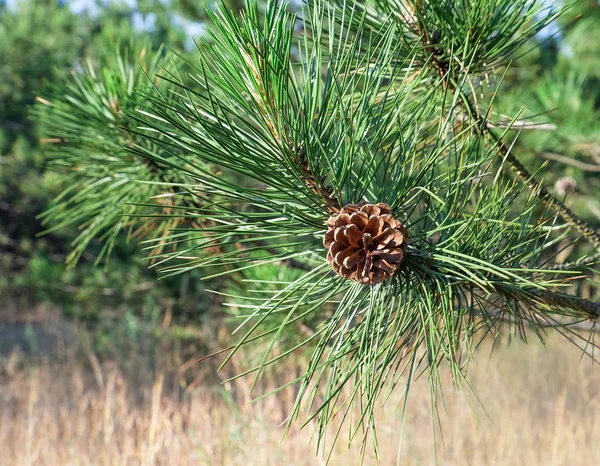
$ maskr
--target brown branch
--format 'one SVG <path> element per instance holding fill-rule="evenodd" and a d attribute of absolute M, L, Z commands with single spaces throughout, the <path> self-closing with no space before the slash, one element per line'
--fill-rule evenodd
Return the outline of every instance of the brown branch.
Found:
<path fill-rule="evenodd" d="M 525 323 L 526 325 L 551 329 L 562 329 L 567 328 L 573 331 L 587 331 L 596 333 L 600 330 L 597 326 L 595 321 L 590 320 L 564 323 L 556 321 L 557 322 L 551 322 L 537 318 L 534 320 L 529 318 L 521 317 L 516 318 L 506 314 L 505 312 L 499 312 L 492 315 L 491 319 L 494 321 L 498 321 L 509 324 L 520 324 Z"/>
<path fill-rule="evenodd" d="M 339 213 L 341 208 L 339 201 L 335 197 L 331 189 L 323 186 L 324 179 L 319 182 L 318 183 L 311 169 L 306 158 L 304 147 L 300 143 L 296 145 L 290 144 L 290 149 L 293 157 L 300 167 L 301 166 L 304 172 L 304 179 L 307 185 L 317 196 L 321 198 L 330 212 L 335 213 Z"/>
<path fill-rule="evenodd" d="M 600 251 L 588 257 L 576 261 L 560 264 L 556 264 L 551 266 L 545 267 L 548 270 L 564 271 L 591 265 L 600 262 Z"/>
<path fill-rule="evenodd" d="M 561 163 L 579 168 L 585 171 L 592 172 L 600 172 L 600 165 L 587 163 L 565 156 L 557 154 L 550 152 L 542 152 L 540 155 L 547 159 L 556 161 Z"/>
<path fill-rule="evenodd" d="M 306 184 L 318 197 L 322 199 L 329 211 L 335 213 L 339 212 L 340 208 L 339 202 L 335 199 L 332 192 L 323 186 L 318 181 L 312 172 L 306 159 L 304 146 L 300 143 L 296 145 L 291 141 L 286 131 L 281 128 L 277 123 L 277 119 L 272 116 L 277 115 L 278 109 L 275 104 L 275 100 L 271 88 L 265 85 L 263 81 L 263 73 L 265 65 L 264 58 L 265 55 L 262 44 L 254 44 L 255 50 L 262 50 L 257 56 L 259 62 L 258 67 L 252 57 L 252 53 L 247 50 L 241 50 L 243 59 L 253 75 L 257 90 L 251 90 L 251 97 L 260 110 L 270 133 L 278 145 L 285 145 L 288 140 L 288 147 L 295 162 L 302 167 L 304 174 L 304 180 Z"/>
<path fill-rule="evenodd" d="M 523 130 L 530 130 L 553 131 L 557 130 L 557 126 L 551 123 L 539 123 L 529 122 L 525 120 L 517 120 L 513 121 L 495 122 L 487 121 L 486 126 L 490 129 L 500 129 Z M 460 123 L 469 121 L 468 116 L 458 115 L 456 118 L 456 122 Z"/>
<path fill-rule="evenodd" d="M 525 167 L 516 157 L 512 151 L 488 128 L 482 124 L 484 119 L 480 118 L 479 133 L 491 142 L 493 146 L 497 149 L 499 156 L 509 164 L 513 172 L 526 183 L 536 197 L 546 202 L 552 210 L 568 223 L 580 232 L 587 239 L 592 243 L 598 252 L 587 258 L 573 262 L 554 265 L 546 268 L 554 270 L 566 270 L 578 267 L 591 265 L 600 259 L 600 236 L 596 230 L 584 220 L 577 215 L 568 207 L 549 192 Z M 460 100 L 468 109 L 471 114 L 479 115 L 473 104 L 461 93 Z"/>

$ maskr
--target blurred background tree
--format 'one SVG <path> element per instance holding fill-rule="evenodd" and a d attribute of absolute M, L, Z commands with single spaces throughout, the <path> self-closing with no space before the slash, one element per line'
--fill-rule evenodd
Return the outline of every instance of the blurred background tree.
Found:
<path fill-rule="evenodd" d="M 148 271 L 139 248 L 123 235 L 115 244 L 110 267 L 95 267 L 94 263 L 102 247 L 100 241 L 90 245 L 90 249 L 81 259 L 77 272 L 67 269 L 65 261 L 79 232 L 75 226 L 45 235 L 40 214 L 51 207 L 53 198 L 65 188 L 58 177 L 46 168 L 47 162 L 42 155 L 39 126 L 31 117 L 31 108 L 43 89 L 82 72 L 86 66 L 98 67 L 98 59 L 113 53 L 119 43 L 122 49 L 132 42 L 146 43 L 151 49 L 166 44 L 183 54 L 194 47 L 192 38 L 202 33 L 201 16 L 195 15 L 192 8 L 156 1 L 125 2 L 33 0 L 0 2 L 0 301 L 4 310 L 18 308 L 23 310 L 41 304 L 60 307 L 66 314 L 94 323 L 102 313 L 104 322 L 112 320 L 105 313 L 120 321 L 127 314 L 140 317 L 166 307 L 176 312 L 185 308 L 195 318 L 205 312 L 211 301 L 203 294 L 197 280 L 184 277 L 157 282 L 154 271 Z"/>

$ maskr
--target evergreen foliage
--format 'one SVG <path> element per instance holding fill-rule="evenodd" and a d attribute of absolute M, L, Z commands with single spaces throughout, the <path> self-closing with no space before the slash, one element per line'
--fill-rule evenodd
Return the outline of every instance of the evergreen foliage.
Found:
<path fill-rule="evenodd" d="M 284 5 L 270 0 L 264 10 L 253 0 L 249 0 L 240 18 L 224 5 L 206 11 L 214 27 L 185 66 L 166 66 L 154 77 L 155 61 L 146 69 L 154 86 L 140 82 L 141 72 L 119 65 L 98 76 L 77 77 L 65 98 L 57 90 L 38 114 L 45 123 L 45 137 L 60 139 L 50 152 L 56 166 L 66 167 L 72 189 L 48 215 L 62 223 L 80 222 L 84 227 L 76 245 L 75 259 L 91 239 L 103 235 L 111 242 L 124 227 L 151 229 L 148 246 L 169 246 L 154 255 L 154 264 L 165 277 L 199 270 L 205 279 L 228 276 L 243 284 L 238 291 L 219 290 L 240 313 L 240 340 L 225 362 L 242 346 L 262 344 L 262 354 L 251 371 L 257 381 L 267 365 L 276 364 L 303 348 L 311 355 L 305 373 L 296 378 L 297 401 L 288 421 L 298 419 L 302 407 L 309 407 L 308 419 L 318 419 L 319 448 L 324 448 L 328 425 L 336 417 L 353 423 L 351 439 L 371 440 L 377 450 L 374 410 L 377 403 L 388 399 L 398 385 L 406 384 L 405 403 L 411 380 L 421 373 L 430 380 L 433 418 L 437 416 L 440 365 L 447 364 L 460 384 L 479 338 L 496 335 L 503 326 L 525 339 L 530 329 L 543 340 L 546 327 L 554 327 L 590 354 L 595 345 L 571 329 L 571 325 L 599 318 L 600 304 L 577 295 L 577 286 L 593 286 L 599 234 L 529 173 L 512 144 L 503 143 L 521 112 L 513 112 L 502 129 L 495 109 L 510 61 L 526 51 L 534 38 L 558 13 L 539 2 L 523 0 L 433 1 L 421 0 L 375 0 L 366 2 L 310 0 L 303 10 L 300 37 L 295 34 L 299 21 Z M 378 285 L 364 285 L 336 275 L 327 261 L 323 240 L 329 217 L 358 202 L 387 203 L 408 231 L 407 255 L 394 275 Z M 570 245 L 590 239 L 592 254 L 581 253 L 567 264 L 556 263 L 557 244 Z M 169 197 L 169 208 L 156 201 L 158 193 Z M 290 339 L 300 322 L 309 330 Z M 122 96 L 111 87 L 117 81 L 128 92 Z"/>
<path fill-rule="evenodd" d="M 67 259 L 68 264 L 75 264 L 95 237 L 103 235 L 106 241 L 96 260 L 100 262 L 105 254 L 109 254 L 121 230 L 128 228 L 128 235 L 140 235 L 146 232 L 159 236 L 163 231 L 151 223 L 141 225 L 134 232 L 126 216 L 140 213 L 135 206 L 161 194 L 166 197 L 165 208 L 169 208 L 168 195 L 155 185 L 135 183 L 141 181 L 155 181 L 158 169 L 152 162 L 134 157 L 126 148 L 145 144 L 146 140 L 136 139 L 131 130 L 135 128 L 124 114 L 144 110 L 145 100 L 141 93 L 144 87 L 150 86 L 158 92 L 166 92 L 166 82 L 158 77 L 150 83 L 147 76 L 157 76 L 161 61 L 166 61 L 163 48 L 154 53 L 145 48 L 133 51 L 130 47 L 123 58 L 118 51 L 105 58 L 99 58 L 102 69 L 97 69 L 89 62 L 85 72 L 73 75 L 73 83 L 66 89 L 56 85 L 41 98 L 35 112 L 43 132 L 53 136 L 42 140 L 48 147 L 45 151 L 50 167 L 57 172 L 68 173 L 72 184 L 55 202 L 55 206 L 46 212 L 44 222 L 52 222 L 54 226 L 49 232 L 62 229 L 75 224 L 80 233 L 73 243 L 73 252 Z M 176 174 L 163 174 L 165 178 L 171 177 L 176 181 Z M 85 127 L 81 123 L 81 114 L 85 115 Z M 134 54 L 135 60 L 129 60 L 128 53 Z M 176 226 L 176 222 L 164 226 L 170 228 Z M 85 158 L 80 157 L 83 150 Z"/>
<path fill-rule="evenodd" d="M 183 48 L 185 40 L 182 29 L 159 15 L 157 22 L 164 25 L 151 31 L 140 31 L 133 26 L 134 10 L 115 1 L 102 5 L 98 16 L 74 13 L 66 2 L 47 0 L 20 0 L 9 7 L 0 1 L 0 286 L 0 302 L 9 309 L 14 306 L 26 308 L 43 304 L 61 309 L 67 315 L 74 315 L 90 323 L 103 319 L 118 319 L 130 311 L 139 316 L 175 301 L 173 312 L 177 315 L 182 307 L 195 319 L 209 307 L 209 301 L 197 291 L 202 287 L 192 276 L 164 281 L 148 289 L 148 284 L 156 279 L 155 273 L 144 266 L 142 253 L 122 235 L 114 241 L 111 267 L 92 267 L 104 245 L 96 239 L 90 242 L 76 272 L 68 270 L 63 263 L 79 233 L 74 224 L 45 234 L 40 214 L 52 207 L 52 199 L 71 183 L 71 179 L 46 168 L 53 163 L 40 152 L 53 147 L 51 142 L 39 142 L 43 138 L 40 119 L 30 111 L 46 85 L 57 87 L 91 68 L 100 76 L 103 61 L 111 65 L 110 75 L 117 76 L 115 53 L 118 43 L 122 44 L 119 53 L 125 67 L 135 70 L 138 83 L 145 83 L 148 78 L 129 62 L 139 57 L 125 54 L 130 42 L 158 44 L 166 40 L 175 47 Z M 146 60 L 159 48 L 149 45 Z M 38 101 L 40 111 L 47 107 Z"/>

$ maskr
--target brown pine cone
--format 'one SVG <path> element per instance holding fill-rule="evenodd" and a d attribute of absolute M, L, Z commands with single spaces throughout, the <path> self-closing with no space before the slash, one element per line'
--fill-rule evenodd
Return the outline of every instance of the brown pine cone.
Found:
<path fill-rule="evenodd" d="M 365 284 L 376 284 L 393 275 L 406 254 L 406 248 L 407 232 L 403 225 L 393 217 L 392 209 L 386 203 L 370 204 L 363 202 L 357 204 L 350 204 L 342 208 L 339 214 L 332 215 L 327 222 L 328 230 L 324 236 L 323 243 L 328 250 L 327 259 L 335 272 L 346 278 Z"/>

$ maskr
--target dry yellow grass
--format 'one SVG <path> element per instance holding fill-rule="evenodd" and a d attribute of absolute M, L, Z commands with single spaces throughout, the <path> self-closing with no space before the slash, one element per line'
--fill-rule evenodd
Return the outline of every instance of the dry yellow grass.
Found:
<path fill-rule="evenodd" d="M 177 465 L 321 465 L 324 461 L 314 455 L 315 445 L 310 443 L 311 429 L 296 431 L 280 442 L 283 427 L 278 426 L 288 413 L 292 400 L 289 392 L 248 405 L 247 387 L 242 383 L 228 391 L 206 381 L 187 393 L 181 390 L 176 378 L 159 372 L 149 384 L 135 382 L 114 364 L 99 365 L 92 357 L 91 364 L 71 362 L 59 364 L 49 362 L 15 369 L 9 357 L 4 359 L 4 374 L 0 380 L 0 465 L 54 466 Z M 445 409 L 441 414 L 445 445 L 437 447 L 438 465 L 600 465 L 600 450 L 597 445 L 600 434 L 600 370 L 588 360 L 580 361 L 580 353 L 559 338 L 551 338 L 548 352 L 535 342 L 528 346 L 518 344 L 496 351 L 490 360 L 485 350 L 479 353 L 469 370 L 469 378 L 487 413 L 451 388 L 446 376 Z M 427 381 L 419 381 L 412 387 L 399 465 L 434 465 L 434 453 Z M 391 405 L 380 412 L 379 431 L 382 466 L 397 464 L 398 443 L 402 426 L 400 411 L 391 411 Z M 341 439 L 329 464 L 348 466 L 359 464 L 360 452 L 356 444 L 349 451 Z M 375 464 L 372 454 L 367 454 L 366 464 Z"/>

